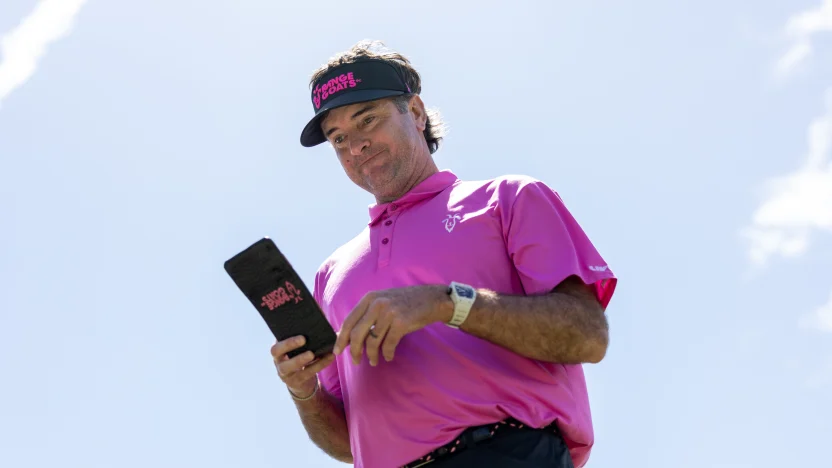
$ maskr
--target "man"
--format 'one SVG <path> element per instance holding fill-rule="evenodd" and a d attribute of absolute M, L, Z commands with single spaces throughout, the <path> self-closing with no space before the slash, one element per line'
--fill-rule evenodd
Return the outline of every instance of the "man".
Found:
<path fill-rule="evenodd" d="M 280 376 L 287 386 L 311 440 L 335 459 L 369 468 L 428 465 L 432 467 L 580 467 L 586 463 L 594 439 L 582 363 L 598 363 L 605 355 L 609 338 L 605 312 L 617 280 L 556 193 L 539 180 L 522 176 L 506 176 L 487 181 L 461 181 L 450 171 L 439 171 L 432 158 L 443 138 L 438 113 L 427 111 L 420 97 L 421 79 L 407 58 L 381 48 L 379 43 L 361 43 L 332 59 L 311 77 L 314 117 L 302 131 L 301 144 L 308 147 L 329 141 L 349 179 L 375 197 L 366 229 L 334 252 L 323 264 L 315 276 L 314 296 L 339 334 L 333 354 L 314 362 L 309 354 L 288 358 L 285 353 L 302 345 L 302 337 L 276 343 L 271 350 Z"/>

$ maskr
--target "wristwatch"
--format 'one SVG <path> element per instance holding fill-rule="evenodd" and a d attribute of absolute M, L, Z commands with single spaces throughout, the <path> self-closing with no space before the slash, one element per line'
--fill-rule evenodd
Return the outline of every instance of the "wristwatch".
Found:
<path fill-rule="evenodd" d="M 450 322 L 445 324 L 451 327 L 458 329 L 461 324 L 465 321 L 476 298 L 476 290 L 471 286 L 464 284 L 455 282 L 451 282 L 448 288 L 448 293 L 454 305 L 454 313 Z"/>

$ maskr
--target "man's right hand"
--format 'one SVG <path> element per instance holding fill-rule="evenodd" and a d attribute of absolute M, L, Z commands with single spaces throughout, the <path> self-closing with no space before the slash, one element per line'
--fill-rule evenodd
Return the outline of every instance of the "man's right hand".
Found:
<path fill-rule="evenodd" d="M 331 352 L 316 361 L 312 350 L 290 358 L 286 354 L 304 345 L 305 339 L 301 336 L 295 336 L 279 342 L 272 346 L 271 351 L 278 375 L 292 393 L 298 398 L 304 398 L 310 396 L 315 390 L 317 383 L 317 373 L 332 363 L 335 357 Z"/>

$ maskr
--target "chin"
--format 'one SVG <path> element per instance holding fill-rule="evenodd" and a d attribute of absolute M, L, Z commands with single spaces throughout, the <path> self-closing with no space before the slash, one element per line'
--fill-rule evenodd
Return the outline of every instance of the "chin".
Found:
<path fill-rule="evenodd" d="M 384 199 L 397 198 L 396 193 L 393 187 L 388 184 L 382 185 L 369 185 L 367 190 L 372 194 L 378 199 Z"/>

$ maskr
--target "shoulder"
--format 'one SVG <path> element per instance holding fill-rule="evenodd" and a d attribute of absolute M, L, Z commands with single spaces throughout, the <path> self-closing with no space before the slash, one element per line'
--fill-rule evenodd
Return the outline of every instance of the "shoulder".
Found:
<path fill-rule="evenodd" d="M 507 174 L 484 180 L 460 181 L 454 186 L 454 195 L 463 197 L 477 195 L 488 197 L 492 205 L 507 207 L 513 206 L 517 199 L 527 197 L 560 198 L 557 192 L 546 183 L 535 177 L 523 174 Z"/>
<path fill-rule="evenodd" d="M 513 174 L 498 177 L 492 180 L 492 185 L 507 195 L 512 195 L 516 196 L 528 190 L 541 190 L 554 192 L 554 190 L 541 180 L 532 176 L 519 174 L 518 176 Z"/>
<path fill-rule="evenodd" d="M 521 174 L 507 174 L 484 180 L 459 180 L 453 190 L 470 191 L 482 191 L 506 193 L 518 193 L 530 187 L 539 189 L 552 190 L 547 184 L 538 178 L 529 175 Z"/>

